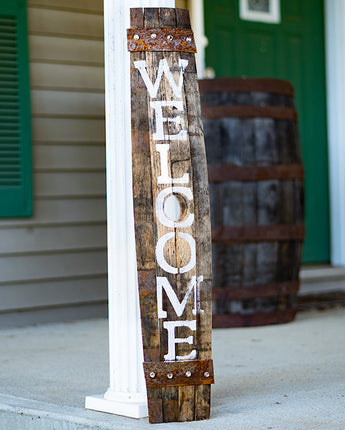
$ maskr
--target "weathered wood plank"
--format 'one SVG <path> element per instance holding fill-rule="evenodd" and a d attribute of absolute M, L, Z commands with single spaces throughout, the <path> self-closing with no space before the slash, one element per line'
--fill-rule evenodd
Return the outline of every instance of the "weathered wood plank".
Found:
<path fill-rule="evenodd" d="M 158 318 L 154 319 L 150 316 L 157 314 L 157 300 L 154 243 L 154 230 L 152 185 L 151 178 L 151 163 L 149 129 L 149 121 L 147 108 L 148 100 L 146 88 L 142 81 L 139 71 L 134 66 L 134 61 L 139 61 L 145 59 L 145 54 L 140 52 L 132 53 L 131 72 L 131 98 L 132 120 L 132 152 L 133 186 L 135 225 L 136 246 L 140 303 L 142 323 L 144 358 L 145 362 L 160 362 L 159 335 Z M 152 422 L 163 422 L 163 413 L 161 395 L 161 390 L 147 387 L 149 412 L 156 418 Z M 141 28 L 144 24 L 143 8 L 132 9 L 131 18 L 131 24 L 133 28 Z"/>
<path fill-rule="evenodd" d="M 203 283 L 202 292 L 203 296 L 200 299 L 203 305 L 203 313 L 198 313 L 198 317 L 197 321 L 198 331 L 197 343 L 200 359 L 211 359 L 212 345 L 212 332 L 210 328 L 212 325 L 212 301 L 211 290 L 212 276 L 211 241 L 210 209 L 207 168 L 205 146 L 201 144 L 203 141 L 203 127 L 201 119 L 200 98 L 198 86 L 196 78 L 196 69 L 185 74 L 185 86 L 186 102 L 188 114 L 188 128 L 189 134 L 192 165 L 192 172 L 194 196 L 195 205 L 194 210 L 195 216 L 198 221 L 197 231 L 195 231 L 196 249 L 196 274 L 203 274 Z M 202 385 L 195 388 L 195 419 L 200 420 L 209 418 L 210 414 L 210 385 Z M 185 59 L 194 59 L 194 56 L 190 54 L 182 54 Z M 184 13 L 181 18 L 182 22 L 186 25 L 185 20 L 186 14 Z"/>
<path fill-rule="evenodd" d="M 193 419 L 194 410 L 187 406 L 189 396 L 194 398 L 194 387 L 182 387 L 162 388 L 163 421 L 183 421 Z M 164 184 L 153 187 L 153 201 L 157 200 L 158 194 L 166 188 L 173 186 L 173 179 L 182 177 L 184 173 L 190 174 L 186 167 L 179 160 L 190 159 L 189 145 L 178 141 L 172 141 L 170 145 L 168 168 L 168 176 L 172 179 Z M 165 259 L 174 267 L 184 267 L 189 258 L 184 255 L 189 251 L 177 236 L 177 232 L 174 228 L 175 240 L 169 240 L 164 249 Z M 173 9 L 162 8 L 146 12 L 144 26 L 149 27 L 176 27 L 176 15 Z M 163 57 L 167 62 L 171 70 L 178 61 L 177 55 L 173 53 L 165 53 L 164 56 L 153 53 L 146 53 L 148 68 L 152 74 L 149 78 L 153 81 L 159 66 L 159 62 Z M 186 293 L 183 283 L 185 276 L 177 279 L 174 275 L 168 274 L 158 265 L 156 269 L 156 275 L 167 279 L 170 285 L 174 285 L 179 293 L 179 298 L 183 297 L 182 292 Z M 157 179 L 162 168 L 159 155 L 154 149 L 156 143 L 151 134 L 152 179 L 157 185 Z M 164 81 L 155 98 L 156 101 L 174 100 L 174 93 L 169 85 Z M 161 351 L 160 360 L 164 362 L 164 355 L 168 347 L 167 332 L 164 328 L 164 321 L 160 319 L 160 337 Z M 170 233 L 171 229 L 161 224 L 157 218 L 157 214 L 155 211 L 155 223 L 157 231 L 157 238 Z M 184 355 L 190 351 L 190 346 L 186 344 L 179 344 L 179 354 Z M 150 130 L 155 130 L 155 111 L 149 110 L 151 118 Z M 176 329 L 178 337 L 184 338 L 184 328 L 180 327 Z M 175 81 L 179 80 L 179 71 L 173 71 L 172 75 Z M 164 131 L 170 134 L 177 133 L 173 126 Z M 186 128 L 186 117 L 181 115 L 182 128 Z M 166 310 L 169 306 L 167 298 L 163 302 Z M 180 157 L 179 150 L 185 150 L 184 156 Z M 190 320 L 192 316 L 187 314 L 184 319 Z M 188 234 L 192 233 L 191 228 L 188 228 Z"/>
<path fill-rule="evenodd" d="M 210 228 L 207 172 L 194 55 L 175 52 L 149 52 L 131 53 L 132 107 L 133 183 L 140 298 L 141 302 L 145 362 L 156 361 L 165 362 L 195 359 L 211 360 L 211 232 Z M 172 381 L 169 386 L 155 387 L 148 386 L 148 398 L 150 422 L 190 421 L 209 417 L 210 389 L 208 385 L 192 385 L 188 386 Z M 191 28 L 187 11 L 164 8 L 150 8 L 132 10 L 131 28 Z M 152 356 L 149 339 L 153 342 L 155 352 Z M 153 308 L 158 309 L 158 315 L 154 314 Z M 154 372 L 150 377 L 155 378 Z"/>

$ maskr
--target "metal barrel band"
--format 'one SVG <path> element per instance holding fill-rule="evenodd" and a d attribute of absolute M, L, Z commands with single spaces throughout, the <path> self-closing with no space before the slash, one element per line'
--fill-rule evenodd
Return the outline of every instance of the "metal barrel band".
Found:
<path fill-rule="evenodd" d="M 226 226 L 212 228 L 212 242 L 215 243 L 227 244 L 231 243 L 254 242 L 264 242 L 287 241 L 295 240 L 298 241 L 303 241 L 305 236 L 305 227 L 302 225 L 264 225 L 260 226 L 238 226 L 234 227 Z"/>
<path fill-rule="evenodd" d="M 284 164 L 265 166 L 238 166 L 231 164 L 214 164 L 209 167 L 208 174 L 209 182 L 214 183 L 219 183 L 229 181 L 253 181 L 276 180 L 289 180 L 296 179 L 303 180 L 304 176 L 304 170 L 302 164 Z"/>
<path fill-rule="evenodd" d="M 257 285 L 238 287 L 216 287 L 212 289 L 212 294 L 213 300 L 218 300 L 222 301 L 229 300 L 248 300 L 256 298 L 272 297 L 277 296 L 288 295 L 297 293 L 299 288 L 299 281 L 288 281 L 280 283 L 263 285 Z"/>
<path fill-rule="evenodd" d="M 272 312 L 265 312 L 246 314 L 229 314 L 213 315 L 213 328 L 236 327 L 246 327 L 262 325 L 275 324 L 281 324 L 289 322 L 293 320 L 296 313 L 296 309 L 292 308 L 284 311 L 283 310 Z"/>
<path fill-rule="evenodd" d="M 167 386 L 179 386 L 202 385 L 214 384 L 214 379 L 213 360 L 191 360 L 189 361 L 159 362 L 143 362 L 146 383 L 148 387 Z"/>
<path fill-rule="evenodd" d="M 204 93 L 211 92 L 211 93 L 218 92 L 268 92 L 271 94 L 279 94 L 289 96 L 293 96 L 294 90 L 290 82 L 277 79 L 234 78 L 215 78 L 217 79 L 199 81 L 200 91 Z"/>
<path fill-rule="evenodd" d="M 272 106 L 235 105 L 202 105 L 202 117 L 207 119 L 228 118 L 248 118 L 246 119 L 255 118 L 265 118 L 281 120 L 290 120 L 296 122 L 298 118 L 295 109 L 290 107 Z"/>
<path fill-rule="evenodd" d="M 131 52 L 150 51 L 159 52 L 163 51 L 172 52 L 180 52 L 197 53 L 193 31 L 189 29 L 173 28 L 133 28 L 127 30 L 128 46 L 128 50 Z"/>

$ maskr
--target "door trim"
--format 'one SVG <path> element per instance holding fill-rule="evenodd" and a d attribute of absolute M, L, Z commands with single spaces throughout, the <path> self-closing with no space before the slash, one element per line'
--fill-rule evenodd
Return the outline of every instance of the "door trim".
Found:
<path fill-rule="evenodd" d="M 205 34 L 204 17 L 204 0 L 189 0 L 188 4 L 190 9 L 192 29 L 193 29 L 195 37 L 197 47 L 196 62 L 198 77 L 199 79 L 203 79 L 205 76 L 205 50 L 208 44 L 208 40 Z"/>
<path fill-rule="evenodd" d="M 344 119 L 345 115 L 345 53 L 343 48 L 345 45 L 345 5 L 343 0 L 325 0 L 325 28 L 326 62 L 327 102 L 328 126 L 329 169 L 330 193 L 331 245 L 331 264 L 337 266 L 345 266 L 345 144 L 345 123 Z"/>

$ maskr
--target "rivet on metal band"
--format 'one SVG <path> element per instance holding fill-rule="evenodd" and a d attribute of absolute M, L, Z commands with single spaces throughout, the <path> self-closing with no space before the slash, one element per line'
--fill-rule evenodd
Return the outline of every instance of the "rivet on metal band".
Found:
<path fill-rule="evenodd" d="M 166 386 L 204 385 L 208 385 L 214 383 L 213 370 L 213 364 L 212 360 L 187 360 L 189 361 L 173 362 L 144 362 L 144 369 L 147 386 L 151 387 Z M 154 373 L 155 377 L 151 377 Z"/>

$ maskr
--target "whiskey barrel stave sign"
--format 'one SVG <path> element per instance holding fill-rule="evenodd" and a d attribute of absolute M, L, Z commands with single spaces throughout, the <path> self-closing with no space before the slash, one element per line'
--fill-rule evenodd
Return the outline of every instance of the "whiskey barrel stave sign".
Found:
<path fill-rule="evenodd" d="M 193 34 L 191 30 L 188 11 L 180 9 L 162 8 L 131 9 L 131 27 L 128 31 L 128 48 L 131 54 L 132 153 L 134 210 L 138 274 L 144 353 L 144 369 L 148 395 L 149 417 L 151 423 L 208 419 L 210 412 L 210 386 L 214 381 L 211 354 L 212 303 L 211 298 L 211 237 L 207 169 L 194 54 L 196 50 Z"/>

